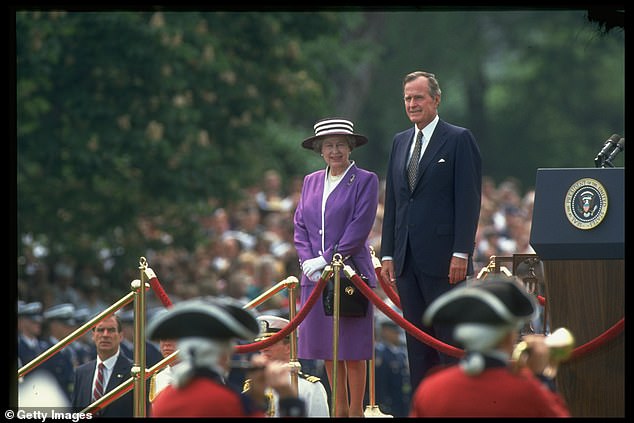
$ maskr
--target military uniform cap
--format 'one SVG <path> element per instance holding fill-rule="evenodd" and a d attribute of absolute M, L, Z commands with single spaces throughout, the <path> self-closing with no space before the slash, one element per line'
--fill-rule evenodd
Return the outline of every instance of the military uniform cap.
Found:
<path fill-rule="evenodd" d="M 272 315 L 262 315 L 257 317 L 259 328 L 259 333 L 255 341 L 260 341 L 264 339 L 268 338 L 279 332 L 289 324 L 289 320 L 284 318 Z"/>
<path fill-rule="evenodd" d="M 536 311 L 536 301 L 526 290 L 516 277 L 508 277 L 501 275 L 493 275 L 483 280 L 474 282 L 470 284 L 466 282 L 437 298 L 428 308 L 423 316 L 423 321 L 426 325 L 437 324 L 456 325 L 464 323 L 472 323 L 488 325 L 499 325 L 512 324 L 530 319 Z"/>
<path fill-rule="evenodd" d="M 63 303 L 51 307 L 45 311 L 44 310 L 43 316 L 45 320 L 58 320 L 68 325 L 76 325 L 77 323 L 75 316 L 75 306 L 71 303 Z"/>
<path fill-rule="evenodd" d="M 122 324 L 130 324 L 134 323 L 134 311 L 132 310 L 127 310 L 123 311 L 119 311 L 117 314 Z"/>
<path fill-rule="evenodd" d="M 244 309 L 239 301 L 226 298 L 196 298 L 177 303 L 164 313 L 158 314 L 149 324 L 147 330 L 147 337 L 154 340 L 171 338 L 176 339 L 191 337 L 200 337 L 215 340 L 223 340 L 235 338 L 246 340 L 251 340 L 258 334 L 258 325 L 255 315 L 250 310 Z"/>
<path fill-rule="evenodd" d="M 38 321 L 42 321 L 42 303 L 38 302 L 24 303 L 20 304 L 18 302 L 18 316 L 28 318 L 32 320 Z"/>

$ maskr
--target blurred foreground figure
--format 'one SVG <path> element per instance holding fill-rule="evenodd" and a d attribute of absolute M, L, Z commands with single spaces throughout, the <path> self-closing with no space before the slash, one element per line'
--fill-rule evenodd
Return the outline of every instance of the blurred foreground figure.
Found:
<path fill-rule="evenodd" d="M 436 299 L 422 316 L 425 324 L 442 324 L 454 327 L 454 338 L 465 348 L 465 355 L 458 364 L 431 373 L 421 383 L 415 392 L 411 406 L 410 417 L 569 417 L 570 413 L 562 398 L 552 390 L 554 383 L 543 375 L 549 363 L 550 352 L 544 336 L 536 335 L 527 336 L 522 340 L 528 343 L 529 357 L 522 366 L 515 366 L 511 359 L 521 328 L 534 316 L 536 309 L 535 300 L 516 279 L 500 275 L 470 284 L 464 283 Z"/>
<path fill-rule="evenodd" d="M 177 338 L 180 362 L 172 367 L 173 382 L 162 390 L 152 403 L 151 416 L 156 417 L 265 417 L 264 392 L 268 386 L 276 391 L 280 398 L 280 416 L 305 417 L 304 402 L 297 398 L 291 383 L 289 367 L 281 362 L 268 362 L 264 356 L 255 356 L 246 375 L 251 379 L 251 388 L 248 393 L 242 394 L 226 385 L 225 381 L 231 366 L 231 358 L 237 339 L 252 341 L 258 333 L 258 325 L 255 317 L 250 311 L 243 309 L 239 303 L 224 299 L 192 299 L 177 304 L 165 313 L 152 321 L 148 327 L 147 334 L 149 339 Z"/>
<path fill-rule="evenodd" d="M 65 393 L 54 376 L 46 370 L 35 370 L 18 381 L 18 407 L 23 409 L 27 408 L 31 408 L 45 411 L 45 408 L 49 408 L 62 411 L 67 407 L 69 407 L 70 403 Z"/>

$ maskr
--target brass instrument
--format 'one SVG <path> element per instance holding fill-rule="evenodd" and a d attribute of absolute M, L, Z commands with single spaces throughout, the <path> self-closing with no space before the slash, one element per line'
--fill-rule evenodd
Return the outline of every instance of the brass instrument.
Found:
<path fill-rule="evenodd" d="M 573 336 L 570 331 L 564 328 L 559 328 L 551 334 L 545 337 L 544 342 L 549 349 L 549 363 L 541 374 L 551 380 L 556 376 L 558 368 L 560 362 L 564 361 L 569 358 L 574 348 L 575 341 Z M 522 367 L 525 362 L 524 358 L 532 353 L 529 343 L 525 341 L 521 341 L 516 346 L 513 351 L 511 359 L 514 364 L 514 370 L 517 371 Z"/>

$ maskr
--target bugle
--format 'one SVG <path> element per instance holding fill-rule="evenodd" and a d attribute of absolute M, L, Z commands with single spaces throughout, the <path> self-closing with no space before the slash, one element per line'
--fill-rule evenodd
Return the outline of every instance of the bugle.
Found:
<path fill-rule="evenodd" d="M 559 328 L 549 335 L 544 337 L 544 343 L 548 348 L 548 362 L 541 375 L 551 379 L 556 376 L 559 364 L 570 356 L 574 348 L 574 338 L 570 331 L 565 328 Z M 511 358 L 514 365 L 514 370 L 518 371 L 520 367 L 524 366 L 531 353 L 531 346 L 528 342 L 523 340 L 518 343 L 514 349 Z"/>

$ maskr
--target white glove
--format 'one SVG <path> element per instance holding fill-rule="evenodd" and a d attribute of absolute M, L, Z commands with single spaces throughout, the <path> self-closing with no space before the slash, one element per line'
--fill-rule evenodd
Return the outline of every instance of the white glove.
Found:
<path fill-rule="evenodd" d="M 305 275 L 310 279 L 314 281 L 319 280 L 319 276 L 318 274 L 317 279 L 313 279 L 314 275 L 312 274 L 317 273 L 321 274 L 322 269 L 323 270 L 327 263 L 323 256 L 319 256 L 314 258 L 306 260 L 302 264 L 302 270 Z"/>
<path fill-rule="evenodd" d="M 322 271 L 316 270 L 318 271 L 315 271 L 309 275 L 308 276 L 309 279 L 314 282 L 318 282 L 322 274 Z"/>

